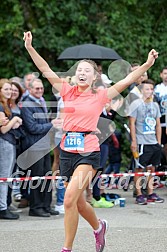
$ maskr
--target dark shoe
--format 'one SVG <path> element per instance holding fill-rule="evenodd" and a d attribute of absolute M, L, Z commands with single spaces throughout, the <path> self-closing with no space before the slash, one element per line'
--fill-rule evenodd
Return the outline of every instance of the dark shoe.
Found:
<path fill-rule="evenodd" d="M 31 210 L 30 208 L 29 212 L 29 216 L 45 217 L 50 217 L 50 213 L 47 213 L 42 209 Z"/>
<path fill-rule="evenodd" d="M 49 209 L 51 210 L 44 210 L 45 212 L 50 214 L 51 215 L 59 215 L 59 212 L 53 209 Z"/>
<path fill-rule="evenodd" d="M 156 193 L 154 193 L 149 195 L 148 194 L 147 201 L 148 202 L 152 202 L 159 203 L 163 203 L 164 201 L 164 199 L 159 197 Z"/>
<path fill-rule="evenodd" d="M 17 214 L 15 214 L 11 212 L 7 209 L 5 210 L 0 211 L 0 219 L 5 219 L 14 220 L 19 219 L 19 215 Z"/>
<path fill-rule="evenodd" d="M 147 200 L 144 195 L 140 195 L 136 197 L 136 203 L 140 205 L 146 205 L 147 204 Z"/>
<path fill-rule="evenodd" d="M 106 201 L 110 201 L 114 202 L 116 199 L 121 198 L 121 196 L 117 194 L 113 193 L 108 193 L 104 195 L 106 196 L 105 197 Z"/>
<path fill-rule="evenodd" d="M 20 204 L 19 202 L 18 208 L 25 208 L 29 206 L 29 201 L 26 199 L 21 199 Z"/>
<path fill-rule="evenodd" d="M 147 189 L 145 189 L 141 188 L 141 191 L 142 195 L 146 196 L 147 194 Z M 133 197 L 136 198 L 137 196 L 137 192 L 135 186 L 133 192 Z"/>

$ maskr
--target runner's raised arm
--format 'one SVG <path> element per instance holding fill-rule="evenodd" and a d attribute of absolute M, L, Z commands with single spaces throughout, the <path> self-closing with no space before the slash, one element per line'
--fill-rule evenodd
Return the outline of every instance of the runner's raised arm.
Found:
<path fill-rule="evenodd" d="M 156 50 L 152 49 L 149 53 L 148 56 L 147 61 L 142 65 L 138 68 L 132 72 L 127 76 L 123 79 L 118 82 L 114 85 L 112 87 L 108 88 L 108 96 L 110 99 L 118 95 L 119 94 L 131 84 L 134 82 L 143 74 L 154 64 L 156 58 L 157 60 L 158 56 L 158 52 Z"/>
<path fill-rule="evenodd" d="M 25 42 L 25 46 L 27 50 L 33 61 L 37 67 L 48 80 L 54 88 L 58 90 L 59 92 L 61 91 L 61 87 L 62 81 L 51 69 L 48 64 L 37 52 L 33 47 L 32 44 L 32 35 L 30 31 L 26 32 L 24 32 L 24 36 L 23 39 Z"/>

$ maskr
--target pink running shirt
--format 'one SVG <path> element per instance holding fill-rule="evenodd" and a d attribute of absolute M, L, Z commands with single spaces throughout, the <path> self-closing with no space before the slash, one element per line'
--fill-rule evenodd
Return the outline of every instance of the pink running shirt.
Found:
<path fill-rule="evenodd" d="M 101 90 L 97 90 L 97 93 L 92 93 L 92 89 L 87 92 L 79 92 L 77 86 L 71 86 L 67 83 L 63 81 L 62 88 L 60 94 L 63 100 L 64 104 L 64 119 L 63 130 L 66 131 L 78 132 L 89 131 L 95 131 L 97 128 L 97 124 L 101 113 L 105 105 L 109 100 L 107 96 L 107 89 Z M 84 153 L 87 152 L 100 151 L 99 144 L 98 136 L 89 134 L 85 136 L 85 144 Z M 64 144 L 65 134 L 62 139 L 60 147 L 64 150 Z M 79 151 L 69 151 L 75 153 Z"/>

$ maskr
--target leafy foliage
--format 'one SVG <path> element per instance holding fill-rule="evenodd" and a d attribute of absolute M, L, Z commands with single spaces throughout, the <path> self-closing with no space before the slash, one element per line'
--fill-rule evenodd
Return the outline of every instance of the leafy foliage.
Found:
<path fill-rule="evenodd" d="M 1 43 L 0 58 L 1 76 L 8 77 L 15 75 L 22 76 L 29 71 L 34 70 L 34 66 L 24 48 L 22 39 L 23 31 L 32 30 L 34 37 L 34 45 L 40 53 L 49 63 L 55 69 L 66 67 L 67 63 L 56 62 L 56 58 L 66 47 L 84 43 L 96 43 L 105 46 L 114 48 L 124 59 L 130 62 L 138 61 L 142 63 L 145 59 L 149 50 L 154 47 L 160 51 L 160 58 L 150 72 L 154 79 L 158 81 L 159 72 L 162 66 L 166 64 L 166 34 L 167 20 L 165 17 L 165 11 L 167 4 L 166 0 L 150 0 L 146 1 L 142 0 L 128 0 L 112 1 L 94 0 L 96 1 L 84 0 L 78 1 L 72 0 L 68 1 L 42 0 L 6 0 L 1 3 L 0 35 Z M 107 67 L 107 62 L 103 64 Z"/>

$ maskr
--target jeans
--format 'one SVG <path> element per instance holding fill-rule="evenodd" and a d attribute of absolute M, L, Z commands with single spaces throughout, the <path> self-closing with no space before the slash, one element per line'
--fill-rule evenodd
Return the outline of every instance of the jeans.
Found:
<path fill-rule="evenodd" d="M 13 190 L 13 195 L 21 194 L 20 187 L 20 183 L 17 181 L 15 181 L 14 180 L 13 185 L 12 192 Z M 17 158 L 21 153 L 21 147 L 20 147 L 21 145 L 19 139 L 16 146 L 16 160 Z M 16 173 L 15 177 L 18 178 L 19 176 L 19 168 L 17 164 L 18 163 L 15 163 L 13 171 L 14 172 Z"/>
<path fill-rule="evenodd" d="M 56 198 L 57 200 L 56 205 L 58 205 L 59 206 L 64 204 L 64 199 L 65 189 L 64 184 L 62 179 L 58 179 L 56 182 Z M 59 153 L 60 151 L 60 146 L 61 138 L 55 137 L 55 145 L 57 149 L 58 147 Z"/>
<path fill-rule="evenodd" d="M 0 137 L 0 177 L 5 178 L 7 178 L 11 176 L 14 166 L 15 162 L 16 150 L 15 146 Z M 7 201 L 8 187 L 8 183 L 3 183 L 5 182 L 1 183 L 0 184 L 0 211 L 8 209 L 7 208 Z M 11 183 L 10 186 L 12 186 Z"/>
<path fill-rule="evenodd" d="M 114 172 L 114 174 L 116 174 L 120 172 L 121 163 L 119 162 L 117 163 L 110 163 L 107 167 L 105 171 L 105 174 L 111 174 L 109 173 Z M 118 183 L 119 178 L 115 178 L 115 184 L 119 184 Z M 111 180 L 112 179 L 109 179 L 109 184 Z"/>
<path fill-rule="evenodd" d="M 110 174 L 111 172 L 118 173 L 120 172 L 120 169 L 121 163 L 110 163 L 107 167 L 105 171 L 106 174 Z"/>
<path fill-rule="evenodd" d="M 56 186 L 56 195 L 57 201 L 58 202 L 55 204 L 59 206 L 64 204 L 64 199 L 65 189 L 64 185 L 63 180 L 59 179 L 58 181 L 57 179 Z"/>

